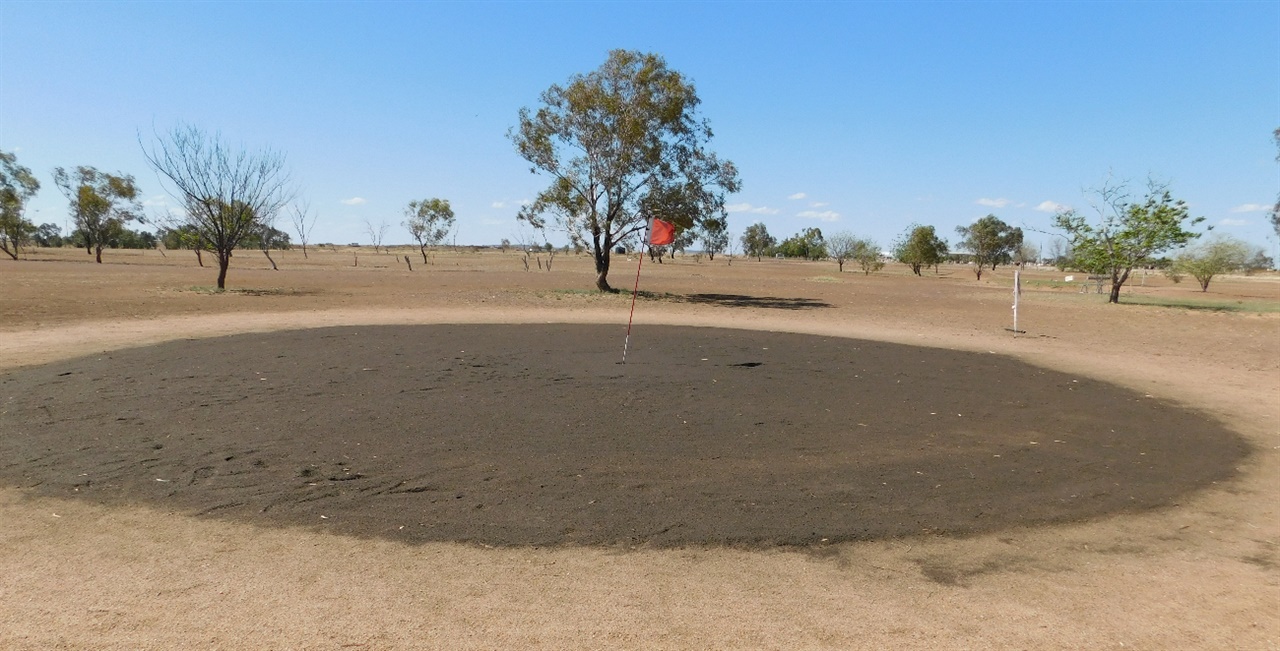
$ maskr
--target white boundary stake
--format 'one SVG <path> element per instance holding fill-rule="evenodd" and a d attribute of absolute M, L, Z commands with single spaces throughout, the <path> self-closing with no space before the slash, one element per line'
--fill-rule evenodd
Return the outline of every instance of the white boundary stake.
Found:
<path fill-rule="evenodd" d="M 1012 307 L 1013 319 L 1013 335 L 1016 339 L 1018 332 L 1018 308 L 1020 293 L 1020 268 L 1015 267 L 1013 287 L 1013 303 Z"/>

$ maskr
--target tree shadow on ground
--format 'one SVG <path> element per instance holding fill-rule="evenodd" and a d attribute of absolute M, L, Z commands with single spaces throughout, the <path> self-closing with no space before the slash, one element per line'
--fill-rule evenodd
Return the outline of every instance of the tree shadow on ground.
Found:
<path fill-rule="evenodd" d="M 744 295 L 728 294 L 701 293 L 687 295 L 683 297 L 686 302 L 721 306 L 795 310 L 826 308 L 835 307 L 831 304 L 820 300 L 808 298 L 793 298 L 765 296 L 761 297 Z"/>

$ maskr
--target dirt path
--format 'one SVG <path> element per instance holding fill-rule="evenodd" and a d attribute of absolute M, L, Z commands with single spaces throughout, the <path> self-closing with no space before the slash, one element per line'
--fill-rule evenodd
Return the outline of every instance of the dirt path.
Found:
<path fill-rule="evenodd" d="M 1005 355 L 1196 408 L 1226 424 L 1254 448 L 1232 481 L 1178 498 L 1176 506 L 1065 525 L 1025 527 L 960 537 L 926 535 L 830 545 L 821 552 L 694 547 L 624 551 L 596 546 L 495 548 L 447 542 L 412 544 L 258 525 L 246 520 L 191 518 L 161 504 L 123 506 L 35 495 L 28 489 L 0 488 L 0 647 L 19 649 L 340 648 L 786 648 L 1045 648 L 1272 649 L 1280 646 L 1280 519 L 1275 508 L 1280 491 L 1280 323 L 1272 317 L 1096 307 L 1049 294 L 1027 298 L 1030 336 L 1014 340 L 1001 330 L 1003 293 L 953 284 L 905 285 L 902 278 L 812 283 L 803 270 L 794 277 L 677 278 L 670 268 L 654 284 L 679 294 L 711 293 L 812 299 L 834 307 L 801 310 L 660 301 L 645 303 L 637 322 L 815 333 Z M 139 319 L 113 313 L 58 317 L 54 326 L 0 325 L 0 354 L 9 368 L 180 338 L 335 325 L 502 322 L 617 323 L 616 305 L 586 295 L 496 291 L 477 273 L 470 285 L 423 293 L 428 304 L 401 309 L 375 297 L 345 307 L 325 293 L 291 310 L 214 310 L 174 317 L 158 299 L 143 306 L 158 315 Z"/>

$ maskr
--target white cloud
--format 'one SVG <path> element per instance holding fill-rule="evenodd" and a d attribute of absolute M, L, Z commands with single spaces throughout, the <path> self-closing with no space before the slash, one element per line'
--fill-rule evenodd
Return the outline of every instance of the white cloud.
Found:
<path fill-rule="evenodd" d="M 365 204 L 366 200 L 360 197 L 351 197 L 353 198 L 345 199 L 341 200 L 341 203 L 350 206 Z"/>
<path fill-rule="evenodd" d="M 1049 213 L 1055 213 L 1070 210 L 1070 206 L 1047 200 L 1042 202 L 1033 209 L 1037 211 Z"/>
<path fill-rule="evenodd" d="M 506 203 L 502 201 L 496 201 L 491 204 L 491 208 L 500 209 L 506 207 Z"/>
<path fill-rule="evenodd" d="M 156 195 L 148 198 L 142 202 L 142 205 L 146 207 L 167 207 L 167 197 L 163 195 Z"/>
<path fill-rule="evenodd" d="M 745 203 L 729 204 L 724 207 L 727 213 L 732 213 L 769 214 L 767 215 L 778 214 L 779 210 L 763 206 L 755 206 Z"/>
<path fill-rule="evenodd" d="M 1225 226 L 1243 226 L 1247 225 L 1250 221 L 1244 219 L 1228 218 L 1223 218 L 1219 223 L 1220 225 Z"/>
<path fill-rule="evenodd" d="M 791 200 L 799 200 L 807 198 L 807 194 L 803 192 L 799 192 L 788 196 L 787 198 Z"/>
<path fill-rule="evenodd" d="M 526 206 L 531 204 L 532 200 L 525 198 L 527 199 L 522 199 L 517 203 L 521 206 Z"/>
<path fill-rule="evenodd" d="M 1263 204 L 1248 203 L 1232 208 L 1230 212 L 1234 213 L 1257 212 L 1264 212 L 1270 210 L 1272 206 L 1262 205 Z"/>
<path fill-rule="evenodd" d="M 797 217 L 815 219 L 822 221 L 831 222 L 837 221 L 840 217 L 839 213 L 832 211 L 823 211 L 821 212 L 809 210 L 810 211 L 803 211 L 796 214 Z"/>
<path fill-rule="evenodd" d="M 989 198 L 980 198 L 974 202 L 977 204 L 988 207 L 1001 208 L 1005 207 L 1011 204 L 1011 200 L 1004 198 L 991 199 Z"/>
<path fill-rule="evenodd" d="M 810 204 L 810 208 L 820 208 L 829 206 L 831 204 L 828 202 L 814 202 Z"/>

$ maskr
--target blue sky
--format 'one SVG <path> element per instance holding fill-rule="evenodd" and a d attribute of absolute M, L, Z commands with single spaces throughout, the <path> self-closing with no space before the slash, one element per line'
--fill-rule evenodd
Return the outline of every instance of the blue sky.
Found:
<path fill-rule="evenodd" d="M 711 149 L 739 165 L 744 190 L 730 198 L 732 232 L 760 220 L 780 238 L 812 226 L 877 238 L 885 246 L 911 222 L 931 224 L 952 241 L 955 227 L 990 213 L 1023 228 L 1046 230 L 1055 206 L 1087 207 L 1086 191 L 1113 173 L 1141 192 L 1149 175 L 1164 180 L 1216 229 L 1276 249 L 1265 215 L 1280 189 L 1280 170 L 1271 133 L 1280 123 L 1280 2 L 792 3 L 378 2 L 0 2 L 0 147 L 37 173 L 44 187 L 28 208 L 32 221 L 67 223 L 66 202 L 51 182 L 52 167 L 86 165 L 135 175 L 152 210 L 164 210 L 165 194 L 137 144 L 182 121 L 215 131 L 252 149 L 267 146 L 284 152 L 301 193 L 320 214 L 314 241 L 368 242 L 362 220 L 391 222 L 389 241 L 408 242 L 401 210 L 411 199 L 449 198 L 459 219 L 459 243 L 492 243 L 517 236 L 516 210 L 548 182 L 530 172 L 505 135 L 523 106 L 533 106 L 547 86 L 599 66 L 614 47 L 655 52 L 694 81 L 715 134 Z"/>

